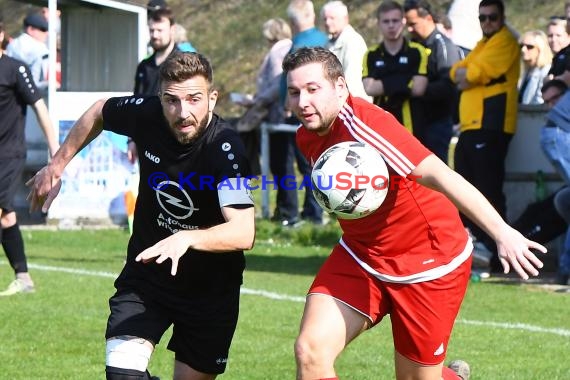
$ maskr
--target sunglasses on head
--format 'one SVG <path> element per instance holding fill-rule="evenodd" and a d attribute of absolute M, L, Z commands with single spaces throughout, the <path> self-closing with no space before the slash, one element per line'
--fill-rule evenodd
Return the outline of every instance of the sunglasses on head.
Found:
<path fill-rule="evenodd" d="M 528 50 L 531 50 L 535 48 L 536 46 L 531 44 L 527 44 L 521 43 L 519 45 L 522 50 L 523 46 L 525 48 Z"/>
<path fill-rule="evenodd" d="M 499 20 L 499 15 L 495 13 L 493 13 L 488 15 L 482 14 L 479 15 L 478 18 L 480 22 L 484 22 L 488 20 L 492 22 L 495 22 Z"/>

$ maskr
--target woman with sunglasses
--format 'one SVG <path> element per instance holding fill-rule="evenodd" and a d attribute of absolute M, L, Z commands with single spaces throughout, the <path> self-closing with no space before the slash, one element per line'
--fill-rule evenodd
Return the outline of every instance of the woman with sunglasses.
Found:
<path fill-rule="evenodd" d="M 522 70 L 519 82 L 519 96 L 518 100 L 520 104 L 540 104 L 544 103 L 542 96 L 541 89 L 544 79 L 548 74 L 553 56 L 549 46 L 546 34 L 539 30 L 534 30 L 523 33 L 519 39 L 519 43 L 521 51 L 521 56 Z"/>

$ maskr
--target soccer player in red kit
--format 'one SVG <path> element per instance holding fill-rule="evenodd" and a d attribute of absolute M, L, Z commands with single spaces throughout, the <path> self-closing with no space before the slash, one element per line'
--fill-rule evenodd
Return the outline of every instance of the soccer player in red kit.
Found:
<path fill-rule="evenodd" d="M 468 366 L 463 362 L 450 366 L 453 370 L 443 366 L 453 325 L 465 293 L 470 273 L 472 244 L 459 216 L 458 209 L 494 237 L 505 273 L 512 269 L 525 279 L 531 275 L 536 276 L 543 264 L 530 249 L 546 250 L 543 246 L 527 239 L 507 224 L 479 192 L 422 145 L 389 112 L 349 94 L 341 64 L 333 54 L 323 48 L 302 48 L 286 57 L 283 64 L 287 79 L 289 109 L 297 116 L 304 126 L 297 131 L 297 144 L 310 163 L 314 163 L 322 152 L 341 141 L 359 141 L 371 145 L 381 153 L 389 168 L 390 176 L 399 178 L 397 186 L 391 186 L 385 201 L 376 212 L 360 219 L 339 221 L 344 234 L 318 273 L 308 293 L 300 330 L 295 346 L 298 379 L 335 379 L 334 361 L 346 345 L 367 329 L 377 324 L 389 313 L 391 319 L 395 351 L 396 379 L 421 379 L 430 380 L 468 378 Z"/>

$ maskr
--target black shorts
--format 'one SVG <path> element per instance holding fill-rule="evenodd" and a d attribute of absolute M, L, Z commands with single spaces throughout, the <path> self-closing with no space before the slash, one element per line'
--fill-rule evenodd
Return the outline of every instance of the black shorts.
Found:
<path fill-rule="evenodd" d="M 13 201 L 18 188 L 21 184 L 21 178 L 23 171 L 25 162 L 25 158 L 16 158 L 12 159 L 0 159 L 0 209 L 6 212 L 14 211 Z"/>
<path fill-rule="evenodd" d="M 173 324 L 172 337 L 167 347 L 175 353 L 175 359 L 188 365 L 198 371 L 211 374 L 222 374 L 225 370 L 230 346 L 237 323 L 239 311 L 239 285 L 234 288 L 223 292 L 218 292 L 214 295 L 178 297 L 175 303 L 171 297 L 162 298 L 145 296 L 132 290 L 119 290 L 109 301 L 111 313 L 108 320 L 106 335 L 106 339 L 116 336 L 129 335 L 143 338 L 157 344 L 166 330 Z M 168 302 L 164 300 L 171 298 Z"/>

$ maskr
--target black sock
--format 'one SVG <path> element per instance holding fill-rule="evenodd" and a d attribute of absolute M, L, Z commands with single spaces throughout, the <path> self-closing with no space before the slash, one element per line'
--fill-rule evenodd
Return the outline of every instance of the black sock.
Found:
<path fill-rule="evenodd" d="M 117 368 L 117 367 L 106 366 L 106 379 L 109 380 L 153 380 L 148 371 L 143 372 L 137 370 Z"/>
<path fill-rule="evenodd" d="M 16 274 L 28 272 L 27 262 L 24 250 L 24 243 L 18 223 L 10 227 L 2 229 L 1 242 L 9 262 Z"/>

